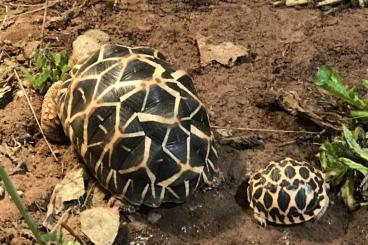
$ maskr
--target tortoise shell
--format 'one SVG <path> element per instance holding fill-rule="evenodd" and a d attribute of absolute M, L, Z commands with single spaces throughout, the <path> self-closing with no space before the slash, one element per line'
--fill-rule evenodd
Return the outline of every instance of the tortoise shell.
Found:
<path fill-rule="evenodd" d="M 103 187 L 118 197 L 123 198 L 135 205 L 145 205 L 156 207 L 165 202 L 181 203 L 185 201 L 189 195 L 204 183 L 211 184 L 218 170 L 216 162 L 218 158 L 206 108 L 198 97 L 191 77 L 185 71 L 175 69 L 159 51 L 150 48 L 140 47 L 134 48 L 118 45 L 105 45 L 87 59 L 75 65 L 71 73 L 71 79 L 64 82 L 57 95 L 58 115 L 65 133 L 74 145 L 81 158 Z"/>
<path fill-rule="evenodd" d="M 321 217 L 326 210 L 329 204 L 329 199 L 327 193 L 328 186 L 324 179 L 323 173 L 315 168 L 311 165 L 305 162 L 299 162 L 290 158 L 287 158 L 278 162 L 271 161 L 269 165 L 254 174 L 250 177 L 247 192 L 248 201 L 254 212 L 254 218 L 265 226 L 266 221 L 279 224 L 295 224 L 304 222 L 312 219 Z"/>

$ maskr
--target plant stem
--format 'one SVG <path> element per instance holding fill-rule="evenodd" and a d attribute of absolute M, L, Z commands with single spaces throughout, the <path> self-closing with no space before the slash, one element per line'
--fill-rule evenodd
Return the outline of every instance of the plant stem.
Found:
<path fill-rule="evenodd" d="M 40 244 L 45 244 L 42 239 L 36 223 L 30 215 L 25 206 L 23 202 L 9 176 L 2 165 L 0 165 L 0 176 L 3 181 L 5 189 L 10 195 L 15 204 L 23 217 L 27 224 L 31 230 L 35 237 L 37 242 Z"/>

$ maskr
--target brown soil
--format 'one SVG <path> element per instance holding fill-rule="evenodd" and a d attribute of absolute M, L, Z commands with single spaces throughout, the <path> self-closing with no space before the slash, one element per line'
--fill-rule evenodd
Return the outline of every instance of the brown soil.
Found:
<path fill-rule="evenodd" d="M 224 1 L 218 0 L 124 1 L 117 7 L 113 7 L 112 1 L 95 1 L 89 1 L 78 16 L 71 16 L 64 21 L 54 23 L 46 29 L 45 37 L 51 48 L 71 50 L 72 40 L 88 28 L 99 28 L 110 34 L 114 42 L 132 46 L 137 45 L 154 47 L 162 51 L 176 65 L 189 71 L 194 77 L 200 96 L 210 109 L 212 124 L 218 126 L 265 128 L 289 130 L 319 130 L 315 125 L 300 122 L 297 118 L 283 111 L 267 106 L 267 93 L 282 89 L 286 91 L 296 91 L 305 103 L 318 106 L 322 99 L 331 99 L 314 88 L 313 81 L 318 66 L 328 63 L 336 67 L 349 82 L 356 83 L 367 76 L 368 60 L 368 15 L 365 9 L 348 9 L 333 15 L 325 15 L 317 9 L 274 8 L 268 0 L 251 1 L 241 0 Z M 331 194 L 333 202 L 325 215 L 318 221 L 290 227 L 269 225 L 266 229 L 253 222 L 251 210 L 246 207 L 243 184 L 247 174 L 260 168 L 272 160 L 277 160 L 287 156 L 302 160 L 315 161 L 320 139 L 313 139 L 296 134 L 235 132 L 235 135 L 257 135 L 262 137 L 265 144 L 264 148 L 239 151 L 222 145 L 220 164 L 226 180 L 217 188 L 197 192 L 186 204 L 152 210 L 143 209 L 130 215 L 122 215 L 122 221 L 128 221 L 121 229 L 115 244 L 125 244 L 128 240 L 132 244 L 325 244 L 368 244 L 368 213 L 363 208 L 353 213 L 348 212 L 339 199 Z M 60 164 L 55 162 L 39 132 L 35 121 L 24 97 L 14 97 L 13 101 L 0 111 L 0 131 L 1 141 L 13 147 L 14 139 L 22 145 L 11 157 L 0 152 L 0 162 L 12 174 L 12 178 L 19 190 L 23 191 L 26 204 L 34 217 L 41 225 L 54 185 L 63 179 L 62 166 L 67 171 L 80 163 L 70 145 L 52 145 L 60 160 Z M 217 43 L 229 41 L 249 48 L 255 55 L 255 59 L 230 68 L 214 63 L 202 68 L 195 38 L 198 32 Z M 17 56 L 20 63 L 24 62 L 20 54 L 25 41 L 39 40 L 43 11 L 14 18 L 15 22 L 0 33 L 1 50 L 11 57 Z M 19 213 L 7 194 L 0 202 L 0 244 L 32 244 L 31 235 Z M 71 8 L 74 1 L 63 1 L 49 9 L 49 17 L 55 17 Z M 26 90 L 39 116 L 42 97 L 31 90 Z M 5 17 L 5 5 L 9 6 L 10 0 L 0 2 L 0 21 Z M 162 216 L 156 224 L 148 223 L 148 218 L 153 212 Z M 15 3 L 33 4 L 43 2 L 39 0 L 23 0 Z M 29 10 L 33 7 L 12 7 L 11 11 Z"/>

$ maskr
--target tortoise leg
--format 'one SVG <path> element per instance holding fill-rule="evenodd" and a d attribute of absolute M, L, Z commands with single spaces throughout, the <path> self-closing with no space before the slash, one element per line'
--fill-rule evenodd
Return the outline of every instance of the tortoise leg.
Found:
<path fill-rule="evenodd" d="M 57 112 L 58 111 L 57 106 L 56 100 L 57 94 L 62 84 L 62 81 L 58 81 L 51 86 L 45 95 L 42 105 L 41 114 L 41 127 L 46 137 L 50 140 L 54 142 L 62 142 L 66 140 L 66 136 L 63 131 Z"/>
<path fill-rule="evenodd" d="M 111 196 L 108 200 L 108 206 L 112 208 L 115 207 L 115 208 L 119 208 L 119 210 L 126 214 L 132 214 L 136 212 L 137 211 L 137 207 L 136 207 L 133 205 L 132 205 L 126 201 L 119 198 L 115 196 Z"/>
<path fill-rule="evenodd" d="M 254 213 L 254 218 L 261 226 L 266 227 L 267 225 L 267 224 L 266 220 L 257 213 Z"/>

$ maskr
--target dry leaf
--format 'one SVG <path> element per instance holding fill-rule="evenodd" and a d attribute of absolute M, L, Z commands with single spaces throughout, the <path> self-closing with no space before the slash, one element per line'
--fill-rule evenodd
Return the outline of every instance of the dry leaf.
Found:
<path fill-rule="evenodd" d="M 224 42 L 220 44 L 216 45 L 213 44 L 209 44 L 207 38 L 199 34 L 198 33 L 196 38 L 200 54 L 201 65 L 203 66 L 209 64 L 213 61 L 216 61 L 223 65 L 229 66 L 233 66 L 235 62 L 238 58 L 244 57 L 249 55 L 248 49 L 244 47 L 239 45 L 235 45 L 230 42 Z"/>
<path fill-rule="evenodd" d="M 78 168 L 74 169 L 67 173 L 63 180 L 55 186 L 55 187 L 49 202 L 45 221 L 44 221 L 43 225 L 47 227 L 51 223 L 53 223 L 52 220 L 55 216 L 59 214 L 66 209 L 65 202 L 74 200 L 78 200 L 81 196 L 85 194 L 84 179 L 84 168 Z"/>
<path fill-rule="evenodd" d="M 296 92 L 292 91 L 288 91 L 290 92 L 285 92 L 280 96 L 279 101 L 280 106 L 286 111 L 293 115 L 304 118 L 307 118 L 322 128 L 330 129 L 338 131 L 340 130 L 340 126 L 343 121 L 342 117 L 336 113 L 328 112 L 319 112 L 315 111 L 311 108 L 304 104 Z"/>
<path fill-rule="evenodd" d="M 109 245 L 113 243 L 118 232 L 119 226 L 119 213 L 117 209 L 99 207 L 91 209 L 85 211 L 80 214 L 81 230 L 94 244 L 99 245 Z"/>

